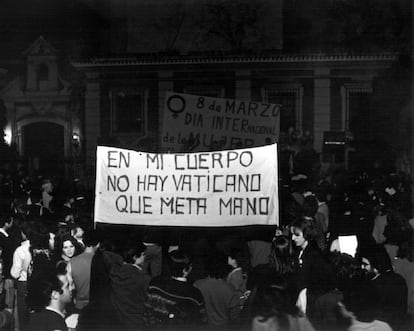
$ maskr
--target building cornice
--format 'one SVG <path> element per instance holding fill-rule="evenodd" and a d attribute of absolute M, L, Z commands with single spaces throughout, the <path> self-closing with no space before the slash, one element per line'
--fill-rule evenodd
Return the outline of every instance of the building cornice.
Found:
<path fill-rule="evenodd" d="M 289 63 L 309 63 L 341 63 L 364 62 L 390 62 L 397 60 L 399 54 L 393 53 L 385 53 L 383 54 L 361 55 L 349 55 L 341 54 L 333 55 L 319 54 L 263 56 L 171 56 L 125 57 L 108 57 L 94 58 L 86 60 L 76 60 L 72 61 L 72 65 L 76 68 L 111 67 L 116 66 L 140 66 L 163 65 L 195 65 L 200 64 L 204 65 L 213 64 L 244 64 Z"/>

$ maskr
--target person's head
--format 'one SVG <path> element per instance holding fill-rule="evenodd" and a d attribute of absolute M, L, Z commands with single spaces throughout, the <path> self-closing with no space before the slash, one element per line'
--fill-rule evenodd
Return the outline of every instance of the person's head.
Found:
<path fill-rule="evenodd" d="M 360 253 L 362 268 L 369 274 L 382 274 L 388 271 L 392 270 L 392 265 L 391 260 L 384 246 L 382 245 L 373 245 L 368 249 L 362 250 Z"/>
<path fill-rule="evenodd" d="M 49 233 L 44 233 L 37 231 L 35 231 L 32 235 L 31 237 L 30 244 L 31 249 L 42 250 L 49 250 L 50 248 L 50 237 Z"/>
<path fill-rule="evenodd" d="M 142 266 L 145 260 L 145 256 L 146 246 L 141 242 L 137 242 L 139 243 L 135 243 L 127 244 L 123 252 L 124 261 L 128 263 L 134 264 L 140 266 Z"/>
<path fill-rule="evenodd" d="M 187 256 L 181 250 L 177 249 L 178 250 L 171 251 L 169 254 L 169 271 L 171 276 L 176 277 L 187 277 L 191 270 L 191 265 Z"/>
<path fill-rule="evenodd" d="M 71 235 L 77 239 L 78 240 L 82 240 L 84 236 L 85 232 L 83 227 L 79 224 L 74 224 L 72 228 L 71 229 Z"/>
<path fill-rule="evenodd" d="M 41 186 L 43 191 L 47 193 L 51 193 L 53 191 L 54 187 L 54 186 L 51 180 L 49 179 L 44 179 L 42 182 L 42 186 Z"/>
<path fill-rule="evenodd" d="M 291 264 L 293 254 L 291 242 L 289 238 L 285 235 L 276 236 L 272 244 L 272 250 L 270 256 L 270 262 L 279 275 L 286 277 L 290 275 L 293 271 L 292 266 L 292 262 Z"/>
<path fill-rule="evenodd" d="M 44 275 L 33 280 L 29 290 L 28 297 L 29 306 L 36 311 L 42 311 L 45 307 L 50 306 L 63 312 L 64 307 L 71 301 L 72 297 L 69 281 L 66 275 L 58 275 L 54 274 L 52 275 Z"/>
<path fill-rule="evenodd" d="M 217 251 L 213 251 L 215 252 L 210 252 L 208 259 L 207 268 L 207 273 L 210 277 L 218 279 L 223 278 L 227 275 L 230 270 L 230 266 L 227 263 L 227 256 Z"/>
<path fill-rule="evenodd" d="M 284 284 L 281 283 L 277 285 L 258 287 L 256 292 L 251 299 L 250 310 L 252 317 L 253 317 L 252 330 L 272 329 L 277 330 L 291 330 L 289 322 L 289 315 L 294 317 L 299 315 L 299 311 L 289 296 Z"/>
<path fill-rule="evenodd" d="M 33 223 L 29 221 L 22 221 L 19 226 L 23 240 L 28 240 L 30 241 L 35 230 Z"/>
<path fill-rule="evenodd" d="M 0 211 L 0 228 L 3 228 L 5 231 L 13 226 L 13 217 L 11 211 L 6 211 L 2 210 L 4 211 Z"/>
<path fill-rule="evenodd" d="M 288 258 L 292 256 L 292 248 L 291 243 L 288 237 L 284 235 L 278 235 L 280 236 L 276 236 L 272 244 L 273 251 L 275 255 L 276 256 L 280 258 Z"/>
<path fill-rule="evenodd" d="M 83 241 L 86 247 L 98 247 L 100 240 L 100 239 L 97 232 L 98 231 L 92 230 L 85 232 L 84 236 Z"/>
<path fill-rule="evenodd" d="M 297 219 L 292 223 L 290 227 L 292 238 L 293 243 L 299 248 L 303 249 L 307 246 L 310 241 L 314 239 L 314 228 L 312 222 L 312 218 L 308 217 L 302 217 Z"/>
<path fill-rule="evenodd" d="M 326 186 L 322 185 L 318 185 L 314 191 L 315 191 L 315 195 L 319 203 L 320 202 L 326 202 L 328 199 L 328 189 Z"/>
<path fill-rule="evenodd" d="M 368 288 L 364 282 L 355 282 L 354 286 L 349 287 L 346 291 L 342 291 L 343 295 L 341 302 L 338 306 L 339 316 L 343 318 L 345 322 L 349 325 L 351 324 L 353 319 L 356 319 L 363 322 L 371 322 L 375 319 L 381 316 L 376 316 L 375 309 L 377 302 L 375 302 L 376 298 L 366 289 Z"/>
<path fill-rule="evenodd" d="M 243 251 L 242 249 L 238 248 L 232 248 L 229 253 L 228 255 L 228 259 L 227 263 L 233 268 L 241 267 L 245 271 L 247 267 L 247 256 Z"/>
<path fill-rule="evenodd" d="M 72 257 L 76 255 L 76 245 L 77 245 L 76 241 L 72 236 L 67 234 L 60 239 L 59 246 L 60 254 L 63 259 L 68 260 L 72 258 Z"/>
<path fill-rule="evenodd" d="M 363 282 L 365 278 L 363 270 L 362 270 L 360 261 L 350 255 L 343 253 L 338 252 L 340 251 L 330 252 L 329 258 L 332 269 L 337 281 L 337 286 L 340 291 L 345 290 L 357 283 Z"/>
<path fill-rule="evenodd" d="M 318 202 L 315 196 L 311 195 L 307 195 L 304 200 L 303 207 L 304 215 L 309 217 L 313 217 L 316 213 L 318 209 Z"/>

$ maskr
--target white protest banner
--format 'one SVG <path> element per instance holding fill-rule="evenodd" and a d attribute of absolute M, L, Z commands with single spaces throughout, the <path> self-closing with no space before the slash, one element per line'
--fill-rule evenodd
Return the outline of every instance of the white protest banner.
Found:
<path fill-rule="evenodd" d="M 279 137 L 280 105 L 274 104 L 210 97 L 168 92 L 166 95 L 163 120 L 163 128 L 161 140 L 161 145 L 164 151 L 179 152 L 220 150 L 261 146 L 267 144 L 277 142 Z M 219 148 L 211 147 L 218 144 Z"/>
<path fill-rule="evenodd" d="M 277 149 L 276 144 L 256 148 L 200 153 L 166 154 L 155 154 L 102 146 L 97 147 L 97 165 L 94 221 L 102 223 L 138 225 L 193 226 L 239 226 L 256 224 L 269 225 L 278 224 L 278 189 L 277 166 Z"/>

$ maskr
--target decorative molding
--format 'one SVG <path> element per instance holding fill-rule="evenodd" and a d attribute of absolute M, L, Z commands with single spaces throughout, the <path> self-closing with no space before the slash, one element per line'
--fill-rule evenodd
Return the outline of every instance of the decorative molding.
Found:
<path fill-rule="evenodd" d="M 394 53 L 383 53 L 385 54 L 363 55 L 353 55 L 339 54 L 335 55 L 315 54 L 267 56 L 184 56 L 163 57 L 158 55 L 137 57 L 128 57 L 94 58 L 87 60 L 72 61 L 72 65 L 77 68 L 116 66 L 127 66 L 132 65 L 136 66 L 143 65 L 165 65 L 208 64 L 223 64 L 244 63 L 248 64 L 257 63 L 310 63 L 315 62 L 319 63 L 334 62 L 364 62 L 387 61 L 397 61 L 398 55 Z"/>
<path fill-rule="evenodd" d="M 225 96 L 225 88 L 223 87 L 218 86 L 202 85 L 192 85 L 190 86 L 186 86 L 184 89 L 184 93 L 195 95 L 205 96 L 219 98 L 224 98 Z"/>

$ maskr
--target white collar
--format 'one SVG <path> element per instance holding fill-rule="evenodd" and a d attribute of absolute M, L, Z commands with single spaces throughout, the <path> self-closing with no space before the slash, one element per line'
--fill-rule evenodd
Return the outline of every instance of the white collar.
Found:
<path fill-rule="evenodd" d="M 2 233 L 7 237 L 9 237 L 9 234 L 2 228 L 0 228 L 0 233 Z"/>
<path fill-rule="evenodd" d="M 65 318 L 65 315 L 60 311 L 50 306 L 48 306 L 44 309 L 51 311 L 52 311 L 60 315 L 61 316 L 63 317 L 61 318 Z"/>
<path fill-rule="evenodd" d="M 188 280 L 184 277 L 176 277 L 172 276 L 172 279 L 174 279 L 178 281 L 185 282 Z"/>
<path fill-rule="evenodd" d="M 30 241 L 26 239 L 27 240 L 25 240 L 21 242 L 21 246 L 28 247 L 30 247 Z"/>
<path fill-rule="evenodd" d="M 376 279 L 380 276 L 380 273 L 376 274 L 371 280 L 372 281 Z"/>
<path fill-rule="evenodd" d="M 142 267 L 134 263 L 130 264 L 139 270 L 142 271 Z"/>
<path fill-rule="evenodd" d="M 229 274 L 231 274 L 239 270 L 243 270 L 242 269 L 241 267 L 237 267 L 233 269 L 232 269 Z"/>

